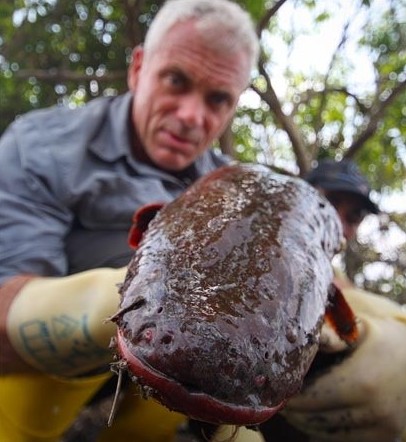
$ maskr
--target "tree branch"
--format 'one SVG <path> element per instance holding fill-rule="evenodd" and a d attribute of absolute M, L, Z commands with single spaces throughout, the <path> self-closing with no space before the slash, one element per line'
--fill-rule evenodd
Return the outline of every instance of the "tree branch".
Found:
<path fill-rule="evenodd" d="M 341 49 L 344 45 L 347 40 L 348 36 L 348 30 L 351 20 L 350 18 L 345 25 L 342 34 L 341 38 L 332 56 L 326 73 L 324 77 L 324 89 L 321 93 L 321 97 L 320 102 L 319 111 L 317 114 L 316 120 L 314 123 L 314 128 L 316 135 L 316 140 L 314 144 L 311 148 L 312 155 L 313 159 L 317 155 L 320 148 L 319 138 L 319 134 L 323 126 L 323 121 L 322 117 L 327 101 L 327 90 L 326 86 L 328 82 L 328 79 L 333 68 L 335 60 L 336 60 Z"/>
<path fill-rule="evenodd" d="M 270 20 L 276 13 L 279 9 L 287 0 L 278 0 L 274 5 L 274 6 L 267 10 L 263 17 L 258 21 L 256 29 L 258 37 L 259 35 L 259 38 L 263 30 L 268 24 Z"/>
<path fill-rule="evenodd" d="M 365 129 L 360 135 L 352 144 L 349 148 L 345 155 L 345 157 L 349 158 L 353 157 L 358 150 L 364 145 L 367 140 L 373 136 L 377 128 L 379 122 L 382 120 L 387 108 L 391 105 L 396 98 L 404 92 L 406 91 L 406 80 L 402 81 L 392 91 L 392 92 L 385 101 L 384 99 L 378 107 L 377 105 L 376 111 L 372 113 L 368 124 Z"/>
<path fill-rule="evenodd" d="M 270 79 L 263 66 L 263 60 L 259 60 L 259 70 L 267 84 L 266 91 L 262 91 L 252 84 L 251 87 L 260 97 L 263 101 L 267 103 L 275 115 L 276 118 L 281 127 L 286 131 L 292 144 L 293 150 L 296 156 L 299 168 L 302 174 L 306 173 L 310 167 L 310 160 L 308 157 L 305 144 L 303 142 L 303 138 L 294 122 L 293 122 L 292 118 L 284 113 L 280 102 L 273 87 Z"/>

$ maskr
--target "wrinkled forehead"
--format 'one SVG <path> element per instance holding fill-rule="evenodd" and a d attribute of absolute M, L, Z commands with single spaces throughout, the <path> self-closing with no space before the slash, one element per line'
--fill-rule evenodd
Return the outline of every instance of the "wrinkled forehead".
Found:
<path fill-rule="evenodd" d="M 250 76 L 250 59 L 248 51 L 239 45 L 233 37 L 233 33 L 229 31 L 215 27 L 209 21 L 197 21 L 194 19 L 189 19 L 175 24 L 167 30 L 160 44 L 149 49 L 145 54 L 146 57 L 155 56 L 169 53 L 174 57 L 186 55 L 192 58 L 201 58 L 202 66 L 211 64 L 214 68 L 217 66 L 226 72 L 235 72 L 243 83 L 242 88 L 245 88 L 248 84 Z"/>
<path fill-rule="evenodd" d="M 223 55 L 238 55 L 242 53 L 248 53 L 248 49 L 244 47 L 240 39 L 237 38 L 234 31 L 225 27 L 218 27 L 218 25 L 208 20 L 203 21 L 192 21 L 191 25 L 194 27 L 195 31 L 204 44 L 212 50 Z"/>

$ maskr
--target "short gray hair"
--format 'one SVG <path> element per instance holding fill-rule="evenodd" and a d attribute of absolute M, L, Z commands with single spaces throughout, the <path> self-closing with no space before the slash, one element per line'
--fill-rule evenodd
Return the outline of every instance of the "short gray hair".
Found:
<path fill-rule="evenodd" d="M 251 68 L 254 68 L 258 60 L 259 48 L 259 43 L 253 22 L 249 14 L 236 3 L 230 0 L 167 0 L 158 12 L 151 24 L 147 33 L 144 44 L 145 52 L 152 51 L 160 45 L 169 29 L 178 22 L 187 21 L 193 18 L 197 23 L 196 27 L 209 42 L 212 40 L 218 50 L 223 50 L 231 53 L 243 50 L 248 55 Z M 219 33 L 228 37 L 227 39 L 218 39 Z"/>

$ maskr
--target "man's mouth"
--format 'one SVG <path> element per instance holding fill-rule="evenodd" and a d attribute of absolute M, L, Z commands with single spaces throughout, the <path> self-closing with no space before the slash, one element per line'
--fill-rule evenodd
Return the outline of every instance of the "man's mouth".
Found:
<path fill-rule="evenodd" d="M 161 143 L 167 147 L 168 149 L 172 150 L 177 153 L 184 154 L 188 154 L 192 150 L 194 150 L 195 143 L 193 139 L 186 137 L 180 135 L 175 132 L 165 129 L 160 131 L 159 136 Z"/>

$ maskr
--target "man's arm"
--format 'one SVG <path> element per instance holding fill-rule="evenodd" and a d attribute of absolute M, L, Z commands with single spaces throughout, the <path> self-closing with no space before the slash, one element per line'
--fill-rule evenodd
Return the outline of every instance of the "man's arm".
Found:
<path fill-rule="evenodd" d="M 20 138 L 24 139 L 29 138 L 29 134 L 19 133 L 20 127 L 16 122 L 4 134 L 0 140 L 0 164 L 5 165 L 2 169 L 0 177 L 0 286 L 11 276 L 25 274 L 52 275 L 61 275 L 66 274 L 68 265 L 66 260 L 64 239 L 69 231 L 73 220 L 73 214 L 68 206 L 68 196 L 60 178 L 62 173 L 54 162 L 50 151 L 47 156 L 41 149 L 34 149 L 35 146 L 25 146 L 27 142 L 21 143 Z M 34 162 L 35 155 L 39 158 Z"/>
<path fill-rule="evenodd" d="M 29 371 L 33 369 L 23 360 L 10 343 L 7 331 L 7 319 L 10 307 L 17 295 L 32 278 L 31 274 L 42 275 L 63 275 L 67 269 L 67 265 L 63 240 L 70 228 L 73 216 L 65 205 L 62 193 L 53 188 L 53 177 L 60 175 L 52 160 L 52 154 L 44 155 L 44 147 L 36 144 L 34 140 L 42 135 L 34 126 L 28 134 L 21 122 L 24 117 L 11 125 L 0 139 L 0 164 L 6 165 L 0 175 L 0 333 L 0 373 Z M 33 153 L 31 142 L 37 147 Z"/>
<path fill-rule="evenodd" d="M 2 349 L 0 363 L 2 374 L 19 371 L 30 372 L 33 368 L 50 374 L 65 376 L 81 375 L 108 365 L 112 356 L 109 346 L 110 340 L 115 334 L 115 325 L 106 319 L 115 313 L 119 303 L 118 286 L 124 279 L 127 268 L 115 269 L 104 268 L 92 270 L 65 277 L 14 278 L 1 289 L 5 292 L 2 304 L 1 319 L 1 333 Z"/>

